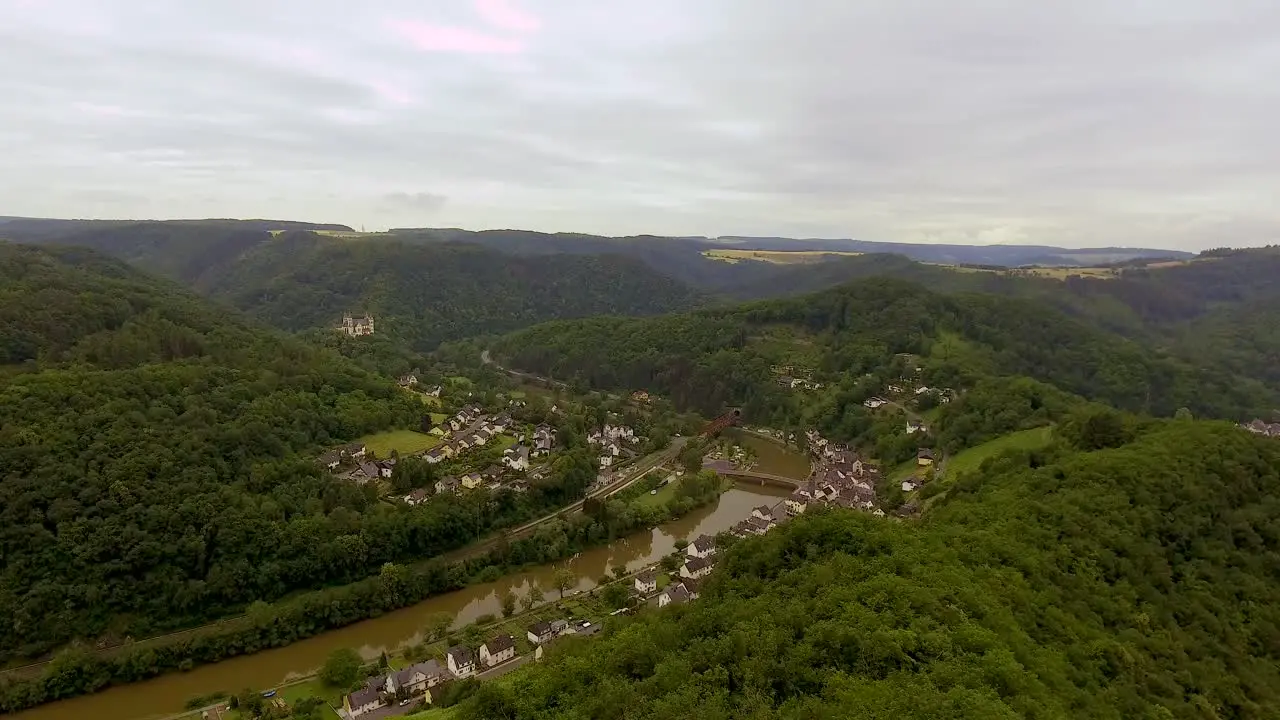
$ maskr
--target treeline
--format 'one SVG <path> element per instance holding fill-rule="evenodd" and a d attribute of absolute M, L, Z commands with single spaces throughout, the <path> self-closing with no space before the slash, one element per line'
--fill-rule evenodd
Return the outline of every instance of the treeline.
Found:
<path fill-rule="evenodd" d="M 848 511 L 815 511 L 761 537 L 737 543 L 722 557 L 697 602 L 609 622 L 603 638 L 554 647 L 546 659 L 501 683 L 486 683 L 459 709 L 460 718 L 669 718 L 692 706 L 704 720 L 751 718 L 1272 718 L 1280 709 L 1280 444 L 1219 424 L 1185 421 L 1140 424 L 1105 411 L 1087 418 L 1047 451 L 1010 453 L 965 476 L 921 521 L 904 523 Z M 1108 448 L 1085 452 L 1075 442 Z"/>
<path fill-rule="evenodd" d="M 422 601 L 435 595 L 465 587 L 468 583 L 489 581 L 530 564 L 543 564 L 568 557 L 585 549 L 681 515 L 714 501 L 724 488 L 721 477 L 707 471 L 679 479 L 674 497 L 662 508 L 614 501 L 589 504 L 586 513 L 543 524 L 527 537 L 503 540 L 491 552 L 451 563 L 433 562 L 413 568 L 385 562 L 376 576 L 346 585 L 306 593 L 275 605 L 259 602 L 250 606 L 245 616 L 170 639 L 129 645 L 105 654 L 77 645 L 59 652 L 38 677 L 0 679 L 0 712 L 14 712 L 34 706 L 209 663 L 284 645 Z M 481 489 L 470 495 L 480 503 L 501 502 L 505 492 L 493 497 Z"/>
<path fill-rule="evenodd" d="M 1167 416 L 1183 405 L 1205 416 L 1244 418 L 1277 401 L 1276 392 L 1210 367 L 1196 367 L 1065 316 L 1037 303 L 988 295 L 942 296 L 906 282 L 881 278 L 867 280 L 814 295 L 655 318 L 591 319 L 544 324 L 500 339 L 493 348 L 513 366 L 564 379 L 577 379 L 596 387 L 649 389 L 671 397 L 677 404 L 710 413 L 727 405 L 751 406 L 775 415 L 785 402 L 770 367 L 796 361 L 813 366 L 821 380 L 857 382 L 859 375 L 880 373 L 904 353 L 924 358 L 928 377 L 941 384 L 959 387 L 988 375 L 1029 376 L 1069 392 L 1127 409 Z"/>

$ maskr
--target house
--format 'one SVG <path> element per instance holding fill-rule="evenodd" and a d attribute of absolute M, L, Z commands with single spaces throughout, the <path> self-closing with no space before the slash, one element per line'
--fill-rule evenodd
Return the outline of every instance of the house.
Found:
<path fill-rule="evenodd" d="M 377 479 L 382 477 L 382 469 L 377 462 L 359 462 L 359 472 L 366 478 L 360 482 Z"/>
<path fill-rule="evenodd" d="M 656 575 L 652 570 L 642 572 L 636 575 L 634 579 L 634 586 L 636 591 L 642 595 L 649 595 L 657 590 Z"/>
<path fill-rule="evenodd" d="M 340 465 L 342 457 L 340 451 L 328 451 L 320 455 L 318 459 L 319 464 L 331 471 L 336 470 Z"/>
<path fill-rule="evenodd" d="M 443 446 L 438 446 L 429 450 L 423 454 L 423 459 L 430 464 L 438 464 L 446 459 L 446 448 Z"/>
<path fill-rule="evenodd" d="M 766 520 L 752 516 L 745 521 L 748 530 L 753 534 L 763 534 L 772 528 L 776 523 L 771 520 Z"/>
<path fill-rule="evenodd" d="M 705 558 L 695 557 L 686 561 L 679 571 L 682 578 L 700 578 L 705 576 L 711 572 L 713 568 L 713 563 Z"/>
<path fill-rule="evenodd" d="M 527 632 L 527 636 L 530 642 L 536 644 L 540 644 L 548 642 L 563 634 L 568 634 L 574 631 L 565 620 L 558 619 L 548 622 L 542 622 L 536 623 L 528 627 Z"/>
<path fill-rule="evenodd" d="M 693 579 L 683 579 L 681 583 L 688 594 L 690 600 L 698 599 L 700 596 L 699 588 L 701 583 L 697 580 Z"/>
<path fill-rule="evenodd" d="M 378 709 L 386 707 L 387 703 L 382 697 L 380 688 L 381 678 L 371 680 L 358 690 L 346 696 L 343 703 L 348 718 L 355 718 Z"/>
<path fill-rule="evenodd" d="M 712 555 L 716 552 L 716 542 L 714 537 L 704 534 L 696 539 L 686 547 L 686 551 L 687 555 L 693 558 L 706 558 Z"/>
<path fill-rule="evenodd" d="M 343 332 L 352 337 L 358 337 L 368 335 L 374 334 L 374 319 L 367 314 L 361 317 L 354 317 L 350 314 L 344 314 L 342 321 L 337 330 Z"/>
<path fill-rule="evenodd" d="M 864 406 L 870 409 L 877 409 L 887 404 L 887 401 L 879 397 L 872 397 L 863 402 Z"/>
<path fill-rule="evenodd" d="M 643 390 L 637 390 L 631 394 L 631 400 L 640 403 L 648 403 L 651 401 L 651 397 L 649 393 Z"/>
<path fill-rule="evenodd" d="M 429 499 L 430 495 L 426 489 L 419 488 L 414 490 L 407 495 L 403 497 L 403 501 L 407 504 L 411 506 L 419 505 L 425 502 Z"/>
<path fill-rule="evenodd" d="M 906 423 L 906 433 L 910 435 L 919 432 L 926 432 L 928 428 L 923 424 L 908 420 Z"/>
<path fill-rule="evenodd" d="M 915 396 L 920 396 L 930 392 L 932 389 L 926 386 L 918 387 L 914 392 Z"/>
<path fill-rule="evenodd" d="M 812 502 L 816 498 L 805 488 L 798 488 L 789 496 L 785 502 L 788 514 L 795 515 L 803 513 L 807 507 L 808 503 Z"/>
<path fill-rule="evenodd" d="M 904 492 L 911 492 L 915 490 L 917 486 L 914 482 L 908 480 L 904 480 L 901 484 L 901 490 Z"/>
<path fill-rule="evenodd" d="M 534 456 L 542 456 L 548 454 L 554 448 L 555 432 L 552 428 L 544 424 L 538 426 L 534 433 L 534 448 L 533 452 Z"/>
<path fill-rule="evenodd" d="M 409 387 L 417 385 L 419 381 L 415 373 L 409 373 L 409 374 L 402 376 L 398 379 L 398 384 L 402 387 Z"/>
<path fill-rule="evenodd" d="M 485 666 L 490 668 L 515 658 L 515 642 L 514 637 L 508 634 L 500 634 L 481 645 L 479 649 L 479 659 Z"/>
<path fill-rule="evenodd" d="M 376 463 L 380 470 L 381 477 L 386 478 L 390 478 L 392 475 L 397 462 L 397 458 L 391 458 L 379 461 Z"/>
<path fill-rule="evenodd" d="M 772 520 L 772 510 L 767 506 L 762 505 L 752 509 L 752 517 L 767 521 Z"/>
<path fill-rule="evenodd" d="M 357 442 L 348 445 L 342 449 L 341 453 L 355 460 L 359 460 L 364 458 L 366 454 L 366 447 L 364 443 Z"/>
<path fill-rule="evenodd" d="M 438 385 L 433 387 L 433 388 L 426 392 L 428 396 L 439 398 L 442 391 L 442 386 Z"/>
<path fill-rule="evenodd" d="M 557 636 L 552 630 L 551 622 L 542 621 L 534 624 L 528 627 L 526 635 L 530 642 L 537 645 L 548 642 Z"/>
<path fill-rule="evenodd" d="M 688 592 L 682 584 L 674 583 L 664 590 L 658 597 L 658 608 L 665 607 L 670 604 L 680 604 L 686 602 L 690 599 Z"/>
<path fill-rule="evenodd" d="M 508 467 L 514 470 L 521 471 L 525 471 L 529 469 L 530 449 L 522 444 L 508 449 L 504 454 L 503 462 Z"/>
<path fill-rule="evenodd" d="M 386 691 L 392 693 L 399 689 L 407 689 L 412 695 L 420 695 L 431 689 L 452 678 L 448 670 L 433 658 L 425 662 L 412 665 L 390 675 L 387 680 Z"/>
<path fill-rule="evenodd" d="M 598 463 L 600 468 L 608 468 L 612 466 L 614 456 L 608 453 L 606 453 L 599 456 Z"/>
<path fill-rule="evenodd" d="M 496 416 L 490 423 L 491 429 L 496 433 L 501 433 L 513 425 L 513 421 L 509 414 L 503 413 Z"/>
<path fill-rule="evenodd" d="M 457 492 L 460 486 L 459 480 L 454 477 L 450 476 L 438 480 L 435 484 L 436 494 L 453 493 Z"/>
<path fill-rule="evenodd" d="M 470 489 L 474 489 L 480 486 L 484 480 L 483 476 L 478 473 L 468 473 L 461 478 L 461 484 L 463 488 Z"/>
<path fill-rule="evenodd" d="M 458 678 L 469 677 L 475 673 L 475 657 L 473 651 L 465 646 L 460 645 L 449 648 L 446 654 L 446 659 L 449 671 Z"/>
<path fill-rule="evenodd" d="M 934 462 L 934 457 L 932 451 L 929 449 L 920 449 L 917 454 L 917 465 L 923 467 L 931 466 Z"/>

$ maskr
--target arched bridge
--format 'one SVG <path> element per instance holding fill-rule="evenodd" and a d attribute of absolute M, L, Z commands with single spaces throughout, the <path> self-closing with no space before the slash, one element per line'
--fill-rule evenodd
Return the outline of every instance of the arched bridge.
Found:
<path fill-rule="evenodd" d="M 735 425 L 741 421 L 742 413 L 741 409 L 737 408 L 733 408 L 710 422 L 703 429 L 699 434 L 702 437 L 711 437 L 717 435 L 726 428 Z"/>

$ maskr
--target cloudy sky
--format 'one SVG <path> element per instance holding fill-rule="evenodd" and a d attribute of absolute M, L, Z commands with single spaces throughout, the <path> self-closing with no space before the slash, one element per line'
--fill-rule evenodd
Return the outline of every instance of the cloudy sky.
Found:
<path fill-rule="evenodd" d="M 609 233 L 794 235 L 924 242 L 1034 242 L 1069 246 L 1140 245 L 1190 249 L 1280 241 L 1280 4 L 1272 0 L 859 0 L 377 0 L 0 0 L 0 214 L 69 217 L 265 217 L 340 222 L 358 227 L 445 226 Z"/>

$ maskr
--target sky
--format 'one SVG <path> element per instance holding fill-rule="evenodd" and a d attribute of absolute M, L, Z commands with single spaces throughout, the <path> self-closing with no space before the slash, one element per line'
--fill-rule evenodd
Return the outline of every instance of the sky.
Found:
<path fill-rule="evenodd" d="M 124 218 L 259 217 L 345 223 L 357 228 L 416 227 L 511 228 L 608 234 L 794 236 L 921 242 L 1142 246 L 1192 250 L 1280 242 L 1280 4 L 1272 0 L 859 0 L 383 0 L 368 3 L 322 0 L 0 0 L 0 215 Z"/>

